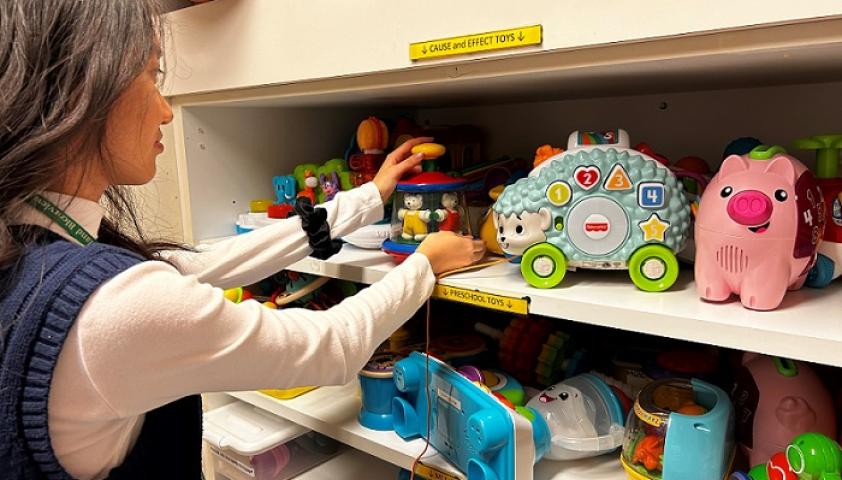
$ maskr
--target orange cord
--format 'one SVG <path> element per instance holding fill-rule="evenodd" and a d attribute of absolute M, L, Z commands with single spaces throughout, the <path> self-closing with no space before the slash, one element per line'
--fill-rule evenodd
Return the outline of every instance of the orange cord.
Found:
<path fill-rule="evenodd" d="M 429 384 L 429 362 L 430 352 L 429 348 L 430 344 L 431 302 L 429 297 L 426 302 L 425 337 L 425 394 L 427 402 L 425 446 L 419 455 L 414 459 L 410 472 L 410 480 L 415 480 L 416 469 L 422 458 L 429 448 L 430 444 L 431 420 L 431 404 Z M 508 259 L 503 258 L 496 259 L 441 273 L 436 278 L 437 282 L 446 277 L 455 274 L 487 267 L 502 263 L 508 262 Z"/>

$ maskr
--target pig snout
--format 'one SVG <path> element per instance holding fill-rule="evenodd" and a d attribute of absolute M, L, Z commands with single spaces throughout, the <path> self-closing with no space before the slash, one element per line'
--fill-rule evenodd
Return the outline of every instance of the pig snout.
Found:
<path fill-rule="evenodd" d="M 755 190 L 747 190 L 738 193 L 730 199 L 727 205 L 727 212 L 730 218 L 741 225 L 752 226 L 760 225 L 766 223 L 772 215 L 773 207 L 771 200 L 763 193 Z"/>

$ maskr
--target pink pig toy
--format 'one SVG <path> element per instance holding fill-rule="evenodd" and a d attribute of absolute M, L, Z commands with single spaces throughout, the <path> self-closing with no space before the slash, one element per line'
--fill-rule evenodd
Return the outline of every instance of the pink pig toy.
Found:
<path fill-rule="evenodd" d="M 778 451 L 783 451 L 794 437 L 804 432 L 815 432 L 824 434 L 832 438 L 836 438 L 836 417 L 831 395 L 814 370 L 806 363 L 751 353 L 745 353 L 743 359 L 743 366 L 738 372 L 731 394 L 734 405 L 736 438 L 744 452 L 750 457 L 750 465 L 763 463 Z"/>
<path fill-rule="evenodd" d="M 695 226 L 696 251 L 695 278 L 699 297 L 710 301 L 726 301 L 732 293 L 737 294 L 745 307 L 758 310 L 770 310 L 779 306 L 787 289 L 800 289 L 815 260 L 817 247 L 825 231 L 825 204 L 814 177 L 806 167 L 779 147 L 757 147 L 746 156 L 731 155 L 725 159 L 718 174 L 713 178 L 702 196 Z"/>

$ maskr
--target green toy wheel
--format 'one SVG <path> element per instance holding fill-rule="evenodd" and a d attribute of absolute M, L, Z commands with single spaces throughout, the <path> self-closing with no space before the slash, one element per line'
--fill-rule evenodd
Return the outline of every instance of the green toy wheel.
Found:
<path fill-rule="evenodd" d="M 677 279 L 679 271 L 678 262 L 673 252 L 665 246 L 650 244 L 641 247 L 634 252 L 629 261 L 629 274 L 634 284 L 643 291 L 654 292 L 664 291 L 671 287 Z"/>
<path fill-rule="evenodd" d="M 524 279 L 531 285 L 538 288 L 550 288 L 554 287 L 560 283 L 566 274 L 567 261 L 562 251 L 553 245 L 545 242 L 532 246 L 524 253 L 521 263 L 521 272 Z"/>

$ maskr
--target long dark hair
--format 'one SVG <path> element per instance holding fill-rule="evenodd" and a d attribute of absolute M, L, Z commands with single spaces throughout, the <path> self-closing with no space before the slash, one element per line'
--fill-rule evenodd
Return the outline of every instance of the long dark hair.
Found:
<path fill-rule="evenodd" d="M 163 39 L 159 0 L 118 0 L 96 1 L 62 0 L 1 0 L 0 5 L 0 267 L 18 259 L 27 240 L 19 233 L 13 236 L 10 227 L 20 213 L 28 196 L 49 189 L 70 165 L 83 159 L 95 158 L 107 163 L 103 144 L 106 120 L 118 96 L 140 74 L 153 51 Z M 129 191 L 116 185 L 105 192 L 107 212 L 99 232 L 99 241 L 123 247 L 149 259 L 156 258 L 159 251 L 176 246 L 169 243 L 147 241 L 141 230 Z M 26 237 L 33 236 L 35 229 L 30 229 Z"/>

